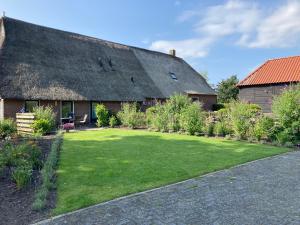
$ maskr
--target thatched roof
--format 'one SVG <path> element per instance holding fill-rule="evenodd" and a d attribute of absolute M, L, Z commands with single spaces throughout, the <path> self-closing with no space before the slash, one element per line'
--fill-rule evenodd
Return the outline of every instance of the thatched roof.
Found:
<path fill-rule="evenodd" d="M 142 101 L 146 98 L 167 98 L 176 92 L 194 92 L 204 94 L 215 94 L 203 78 L 196 73 L 185 61 L 180 58 L 161 53 L 124 45 L 110 42 L 77 34 L 40 26 L 5 17 L 1 19 L 0 34 L 0 98 L 33 99 L 64 100 L 89 100 L 112 101 Z"/>

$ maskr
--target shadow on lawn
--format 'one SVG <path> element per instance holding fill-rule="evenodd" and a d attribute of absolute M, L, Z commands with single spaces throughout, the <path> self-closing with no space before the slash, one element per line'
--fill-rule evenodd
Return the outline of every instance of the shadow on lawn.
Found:
<path fill-rule="evenodd" d="M 65 138 L 64 142 L 63 149 L 75 165 L 82 167 L 81 171 L 90 172 L 89 168 L 86 167 L 85 162 L 91 163 L 95 161 L 100 161 L 106 164 L 121 163 L 119 164 L 130 165 L 133 160 L 140 162 L 144 160 L 144 164 L 150 163 L 159 164 L 163 167 L 163 164 L 171 160 L 175 163 L 201 163 L 207 166 L 211 164 L 219 164 L 216 169 L 229 167 L 236 164 L 253 160 L 264 157 L 273 155 L 287 151 L 286 149 L 272 146 L 225 140 L 211 138 L 195 137 L 180 135 L 171 136 L 174 134 L 152 135 L 149 134 L 145 135 L 137 133 L 136 135 L 104 135 L 106 133 L 98 132 L 99 136 L 94 134 L 87 140 L 78 140 Z M 151 161 L 156 160 L 156 162 Z"/>

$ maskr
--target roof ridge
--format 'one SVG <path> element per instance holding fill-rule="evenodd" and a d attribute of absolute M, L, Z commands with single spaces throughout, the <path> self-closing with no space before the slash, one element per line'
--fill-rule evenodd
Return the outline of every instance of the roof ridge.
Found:
<path fill-rule="evenodd" d="M 293 55 L 295 56 L 290 56 L 275 58 L 270 59 L 267 61 L 273 61 L 277 60 L 286 59 L 300 57 L 300 55 Z"/>
<path fill-rule="evenodd" d="M 119 45 L 121 46 L 130 48 L 140 50 L 151 52 L 156 54 L 160 54 L 177 59 L 182 59 L 182 58 L 177 56 L 173 56 L 167 53 L 157 51 L 144 48 L 120 43 L 102 39 L 100 38 L 87 35 L 74 32 L 51 27 L 46 26 L 37 24 L 35 23 L 25 21 L 18 19 L 13 18 L 5 16 L 1 16 L 0 20 L 10 20 L 19 22 L 32 25 L 37 26 L 48 29 L 54 30 L 60 32 L 76 35 L 92 40 L 105 42 L 111 44 Z"/>

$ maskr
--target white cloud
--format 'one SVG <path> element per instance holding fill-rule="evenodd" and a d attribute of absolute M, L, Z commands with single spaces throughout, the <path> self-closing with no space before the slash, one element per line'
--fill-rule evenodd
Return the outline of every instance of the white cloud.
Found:
<path fill-rule="evenodd" d="M 160 51 L 167 52 L 171 49 L 176 49 L 177 54 L 182 57 L 192 57 L 190 56 L 197 57 L 203 57 L 207 55 L 208 51 L 207 47 L 211 44 L 212 40 L 210 39 L 185 39 L 187 40 L 177 41 L 167 41 L 161 40 L 163 41 L 157 41 L 152 43 L 150 48 L 154 50 L 158 50 Z"/>
<path fill-rule="evenodd" d="M 192 58 L 203 57 L 207 55 L 211 46 L 216 42 L 224 37 L 232 35 L 238 39 L 234 43 L 245 47 L 254 48 L 283 47 L 289 47 L 295 45 L 300 39 L 300 1 L 295 0 L 286 2 L 275 9 L 267 11 L 263 10 L 258 4 L 248 1 L 234 0 L 230 0 L 222 4 L 216 5 L 208 7 L 204 10 L 192 10 L 184 11 L 178 18 L 178 22 L 195 21 L 193 28 L 196 37 L 182 40 L 159 40 L 152 43 L 150 47 L 152 49 L 165 52 L 172 48 L 176 49 L 179 56 Z"/>
<path fill-rule="evenodd" d="M 240 41 L 241 44 L 246 46 L 255 48 L 274 47 L 290 47 L 295 45 L 300 39 L 300 1 L 289 1 L 287 4 L 280 7 L 276 10 L 269 16 L 262 20 L 260 24 L 259 23 L 255 32 L 256 33 L 255 37 L 251 40 L 249 36 Z"/>

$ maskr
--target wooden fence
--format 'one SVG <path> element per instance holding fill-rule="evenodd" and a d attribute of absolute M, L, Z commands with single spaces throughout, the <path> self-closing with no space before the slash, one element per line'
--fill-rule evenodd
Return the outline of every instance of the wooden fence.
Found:
<path fill-rule="evenodd" d="M 16 113 L 16 117 L 17 129 L 18 133 L 24 133 L 28 134 L 33 133 L 32 124 L 34 121 L 35 117 L 33 113 Z"/>

